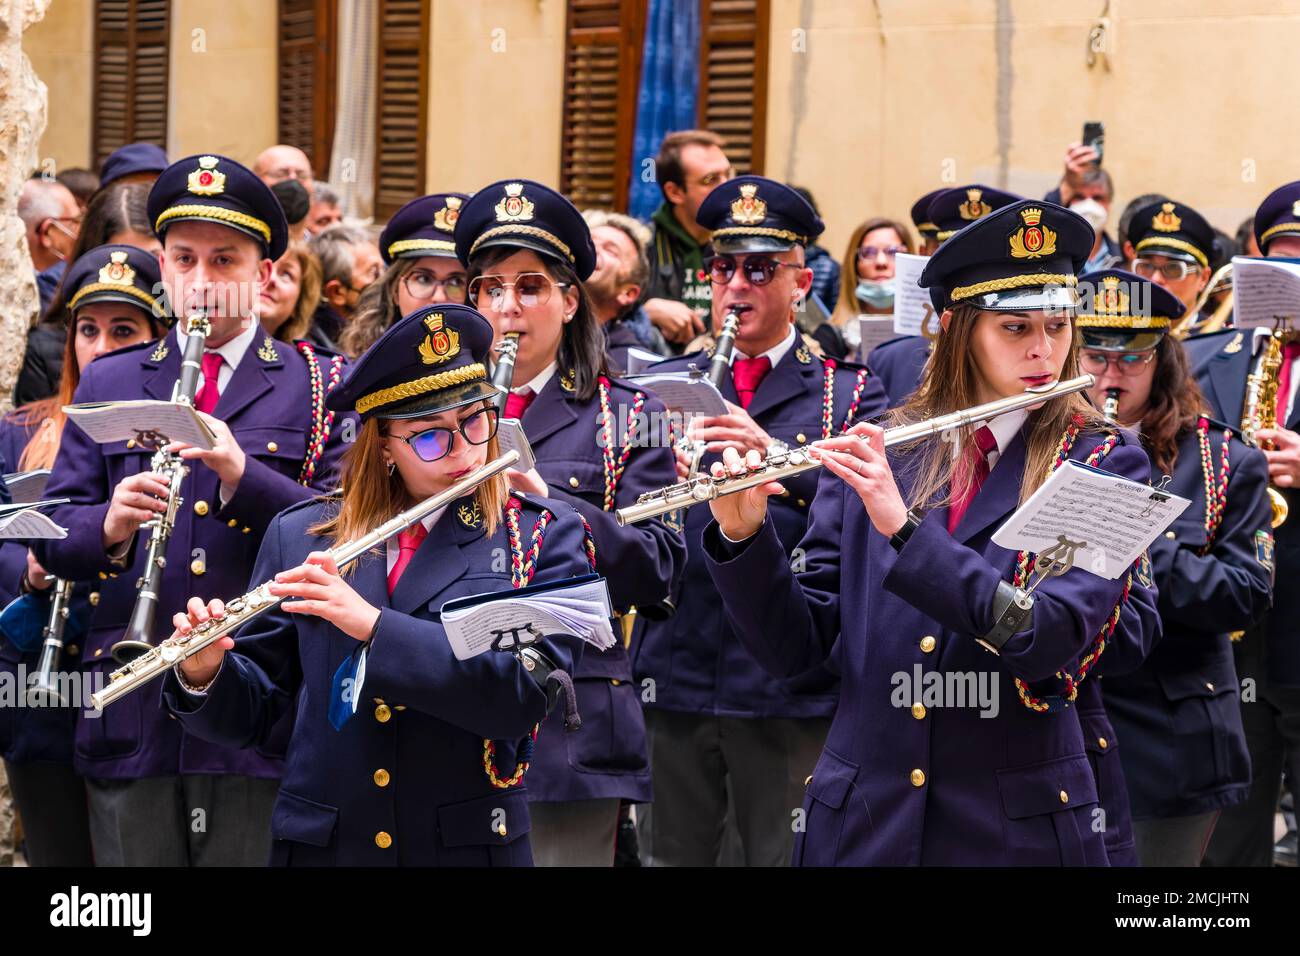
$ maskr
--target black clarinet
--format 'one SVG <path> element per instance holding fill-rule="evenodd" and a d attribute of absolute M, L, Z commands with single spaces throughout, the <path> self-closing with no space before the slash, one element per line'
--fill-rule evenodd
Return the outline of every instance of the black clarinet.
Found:
<path fill-rule="evenodd" d="M 138 593 L 124 637 L 112 646 L 112 656 L 117 663 L 125 664 L 151 649 L 162 578 L 166 563 L 166 550 L 182 500 L 180 489 L 188 469 L 179 454 L 162 450 L 166 441 L 155 452 L 151 461 L 151 471 L 166 476 L 169 487 L 165 511 L 141 526 L 151 531 L 143 573 L 137 583 Z M 204 311 L 187 318 L 187 335 L 183 351 L 180 375 L 173 391 L 172 401 L 192 406 L 202 379 L 202 357 L 211 327 Z"/>
<path fill-rule="evenodd" d="M 707 378 L 720 390 L 730 371 L 734 360 L 735 342 L 742 315 L 753 307 L 741 304 L 734 307 L 724 319 L 707 372 Z M 687 476 L 688 480 L 697 473 L 708 443 L 683 437 L 684 450 L 690 450 L 690 462 Z M 676 515 L 675 520 L 681 520 L 682 516 Z"/>
<path fill-rule="evenodd" d="M 490 383 L 499 390 L 495 402 L 500 416 L 504 417 L 509 394 L 513 383 L 513 378 L 518 346 L 519 333 L 514 332 L 506 334 L 496 348 L 497 356 Z"/>
<path fill-rule="evenodd" d="M 37 674 L 25 697 L 29 707 L 62 707 L 67 705 L 67 700 L 55 681 L 55 674 L 60 664 L 64 644 L 63 637 L 70 610 L 70 602 L 74 581 L 55 577 L 52 591 L 50 612 L 44 632 Z"/>

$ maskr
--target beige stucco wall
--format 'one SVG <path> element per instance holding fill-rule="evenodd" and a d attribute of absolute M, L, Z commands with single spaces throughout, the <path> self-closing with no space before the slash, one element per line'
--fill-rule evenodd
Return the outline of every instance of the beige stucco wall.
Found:
<path fill-rule="evenodd" d="M 935 187 L 975 180 L 1038 196 L 1058 180 L 1064 150 L 1089 119 L 1106 123 L 1106 165 L 1117 182 L 1117 210 L 1133 195 L 1159 190 L 1198 207 L 1217 226 L 1231 232 L 1275 185 L 1300 177 L 1300 137 L 1287 115 L 1297 91 L 1293 51 L 1300 46 L 1300 3 L 1295 0 L 1110 0 L 1109 71 L 1101 62 L 1089 70 L 1084 58 L 1090 26 L 1105 4 L 1094 0 L 772 0 L 767 175 L 799 182 L 814 190 L 828 224 L 826 244 L 838 257 L 855 222 L 878 213 L 905 218 L 913 199 Z"/>
<path fill-rule="evenodd" d="M 565 12 L 564 0 L 492 0 L 491 4 L 461 0 L 432 0 L 431 49 L 426 188 L 430 191 L 471 190 L 503 177 L 518 176 L 559 185 Z"/>
<path fill-rule="evenodd" d="M 54 174 L 64 168 L 89 166 L 91 156 L 93 0 L 53 0 L 45 17 L 24 34 L 23 44 L 36 75 L 48 86 L 49 122 L 38 146 L 43 167 L 52 165 Z"/>

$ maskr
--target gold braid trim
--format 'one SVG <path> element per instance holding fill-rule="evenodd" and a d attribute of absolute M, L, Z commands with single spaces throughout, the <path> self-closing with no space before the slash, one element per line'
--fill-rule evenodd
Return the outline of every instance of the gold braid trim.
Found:
<path fill-rule="evenodd" d="M 937 232 L 939 227 L 935 224 L 927 221 L 914 225 L 917 230 L 922 232 L 926 231 Z"/>
<path fill-rule="evenodd" d="M 712 237 L 739 235 L 762 236 L 785 239 L 807 245 L 807 237 L 798 234 L 791 231 L 764 227 L 728 227 L 720 229 L 712 230 Z"/>
<path fill-rule="evenodd" d="M 501 235 L 521 235 L 541 239 L 556 248 L 571 262 L 577 262 L 568 245 L 557 236 L 546 230 L 536 227 L 515 224 L 495 227 L 486 231 L 475 240 L 468 253 L 471 257 L 486 240 Z"/>
<path fill-rule="evenodd" d="M 379 390 L 364 396 L 357 400 L 354 410 L 363 415 L 377 407 L 398 401 L 462 384 L 478 379 L 487 379 L 487 373 L 484 365 L 480 363 L 470 365 L 435 374 Z"/>
<path fill-rule="evenodd" d="M 1261 247 L 1272 237 L 1279 234 L 1296 233 L 1300 233 L 1300 222 L 1287 222 L 1272 226 L 1261 235 L 1260 240 Z"/>
<path fill-rule="evenodd" d="M 1075 287 L 1077 283 L 1077 277 L 1072 274 L 1060 274 L 1034 273 L 995 279 L 968 286 L 955 287 L 950 294 L 950 298 L 955 301 L 988 293 L 1032 286 L 1054 284 Z"/>
<path fill-rule="evenodd" d="M 1086 314 L 1076 316 L 1075 324 L 1080 327 L 1113 328 L 1152 329 L 1169 328 L 1172 323 L 1168 317 L 1150 316 L 1125 316 Z"/>
<path fill-rule="evenodd" d="M 415 250 L 446 251 L 455 252 L 455 245 L 452 241 L 429 239 L 412 239 L 410 240 L 403 240 L 390 244 L 387 250 L 389 257 L 396 257 L 399 253 Z"/>
<path fill-rule="evenodd" d="M 122 293 L 137 299 L 147 306 L 154 315 L 161 317 L 162 313 L 159 303 L 154 297 L 132 285 L 127 285 L 107 283 L 93 283 L 82 287 L 73 297 L 68 304 L 69 310 L 74 311 L 82 300 L 87 296 L 100 291 L 111 291 L 117 293 Z"/>
<path fill-rule="evenodd" d="M 181 217 L 198 218 L 239 226 L 252 230 L 262 237 L 269 244 L 271 240 L 271 228 L 266 222 L 249 215 L 222 207 L 200 204 L 177 205 L 167 209 L 158 216 L 155 225 L 155 231 L 161 233 L 162 224 L 172 219 Z"/>
<path fill-rule="evenodd" d="M 961 230 L 946 230 L 942 231 L 935 231 L 934 238 L 939 241 L 945 241 Z"/>
<path fill-rule="evenodd" d="M 1146 248 L 1157 247 L 1165 247 L 1177 249 L 1188 252 L 1204 267 L 1208 267 L 1208 259 L 1202 251 L 1191 243 L 1173 238 L 1151 236 L 1139 241 L 1134 251 L 1139 252 Z"/>

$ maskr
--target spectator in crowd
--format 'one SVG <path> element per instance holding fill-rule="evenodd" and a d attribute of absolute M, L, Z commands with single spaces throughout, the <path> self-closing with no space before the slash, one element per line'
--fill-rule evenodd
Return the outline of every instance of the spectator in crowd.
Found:
<path fill-rule="evenodd" d="M 629 216 L 601 210 L 585 210 L 583 215 L 590 229 L 596 252 L 596 267 L 584 284 L 596 318 L 604 333 L 606 351 L 616 369 L 628 370 L 627 355 L 632 347 L 667 356 L 669 352 L 666 342 L 637 303 L 648 277 L 649 265 L 646 252 L 650 239 L 648 228 Z"/>
<path fill-rule="evenodd" d="M 894 311 L 894 291 L 895 257 L 899 252 L 914 253 L 915 248 L 910 231 L 902 222 L 884 217 L 874 217 L 857 226 L 850 237 L 841 269 L 839 303 L 830 323 L 822 325 L 812 333 L 827 356 L 842 359 L 857 349 L 860 343 L 859 315 L 889 315 Z"/>
<path fill-rule="evenodd" d="M 1094 245 L 1083 271 L 1093 271 L 1118 265 L 1123 247 L 1104 232 L 1114 195 L 1114 184 L 1109 172 L 1101 167 L 1096 148 L 1073 142 L 1066 150 L 1063 176 L 1057 188 L 1049 192 L 1044 198 L 1069 208 L 1090 222 L 1096 235 Z"/>
<path fill-rule="evenodd" d="M 290 242 L 306 241 L 306 222 L 311 205 L 311 196 L 303 185 L 295 179 L 285 179 L 271 186 L 285 214 L 288 226 Z"/>
<path fill-rule="evenodd" d="M 342 223 L 343 217 L 340 197 L 329 184 L 322 181 L 316 181 L 306 222 L 307 231 L 312 236 L 317 235 L 332 226 Z"/>
<path fill-rule="evenodd" d="M 337 225 L 310 239 L 310 248 L 320 261 L 322 273 L 321 300 L 314 317 L 314 325 L 326 342 L 338 342 L 340 334 L 356 311 L 362 292 L 382 276 L 383 264 L 377 244 L 363 228 Z"/>
<path fill-rule="evenodd" d="M 292 242 L 282 257 L 274 263 L 271 279 L 259 291 L 258 319 L 265 330 L 282 341 L 289 342 L 304 339 L 327 348 L 334 347 L 313 324 L 313 318 L 321 298 L 321 264 L 305 243 Z"/>
<path fill-rule="evenodd" d="M 77 202 L 80 209 L 83 214 L 90 199 L 100 187 L 99 177 L 91 170 L 77 167 L 63 170 L 56 175 L 56 180 L 67 188 L 73 195 Z"/>
<path fill-rule="evenodd" d="M 1263 255 L 1254 234 L 1254 225 L 1255 219 L 1253 215 L 1244 220 L 1239 226 L 1236 233 L 1236 244 L 1240 255 L 1259 258 Z"/>
<path fill-rule="evenodd" d="M 75 261 L 91 249 L 107 244 L 124 244 L 142 248 L 157 257 L 162 247 L 149 222 L 146 208 L 150 185 L 142 182 L 120 181 L 96 193 L 90 202 L 69 260 Z M 61 377 L 67 326 L 64 316 L 52 316 L 48 308 L 42 318 L 29 332 L 26 351 L 14 392 L 14 402 L 18 407 L 56 394 Z"/>
<path fill-rule="evenodd" d="M 260 153 L 251 170 L 269 186 L 290 179 L 295 179 L 300 182 L 310 195 L 314 189 L 314 178 L 311 164 L 304 152 L 296 147 L 282 144 L 272 146 Z"/>
<path fill-rule="evenodd" d="M 48 307 L 63 273 L 66 261 L 72 254 L 81 225 L 82 213 L 73 192 L 56 180 L 47 180 L 38 175 L 24 182 L 18 203 L 18 215 L 24 224 L 27 242 L 40 296 L 40 310 L 43 314 Z"/>
<path fill-rule="evenodd" d="M 152 185 L 168 165 L 166 154 L 162 148 L 152 143 L 136 142 L 118 148 L 105 159 L 100 169 L 99 188 L 103 189 L 114 183 L 138 182 Z"/>
<path fill-rule="evenodd" d="M 643 309 L 677 353 L 707 326 L 713 290 L 702 265 L 710 232 L 696 222 L 696 211 L 712 188 L 732 177 L 734 171 L 723 150 L 724 140 L 716 134 L 701 129 L 672 132 L 663 139 L 656 161 L 656 178 L 665 200 L 651 217 L 650 277 Z"/>
<path fill-rule="evenodd" d="M 806 246 L 806 266 L 813 271 L 813 282 L 809 296 L 816 296 L 828 317 L 834 313 L 840 295 L 840 264 L 836 262 L 828 250 L 815 243 Z M 810 191 L 802 186 L 792 186 L 813 208 L 817 215 L 821 215 L 820 210 Z"/>

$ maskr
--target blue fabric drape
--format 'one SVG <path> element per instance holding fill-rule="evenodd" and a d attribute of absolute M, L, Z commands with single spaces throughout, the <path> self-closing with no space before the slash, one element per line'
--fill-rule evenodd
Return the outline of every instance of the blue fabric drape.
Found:
<path fill-rule="evenodd" d="M 649 0 L 637 110 L 628 201 L 629 214 L 647 220 L 662 201 L 662 195 L 654 177 L 653 161 L 665 133 L 695 127 L 699 63 L 700 18 L 698 0 Z"/>

